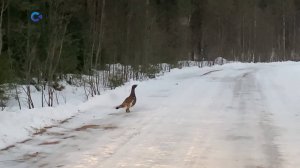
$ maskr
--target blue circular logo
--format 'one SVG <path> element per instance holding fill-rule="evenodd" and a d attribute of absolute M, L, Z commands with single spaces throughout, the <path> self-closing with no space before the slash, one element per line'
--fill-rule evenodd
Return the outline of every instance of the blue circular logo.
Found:
<path fill-rule="evenodd" d="M 38 12 L 32 12 L 31 15 L 31 19 L 32 21 L 37 23 L 38 22 L 43 18 L 42 14 Z"/>

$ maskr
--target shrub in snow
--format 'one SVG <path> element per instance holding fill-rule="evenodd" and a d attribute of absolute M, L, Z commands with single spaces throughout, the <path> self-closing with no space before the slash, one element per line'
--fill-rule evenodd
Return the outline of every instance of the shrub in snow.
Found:
<path fill-rule="evenodd" d="M 52 86 L 54 89 L 58 91 L 63 91 L 61 90 L 65 89 L 65 87 L 57 82 L 54 82 Z"/>
<path fill-rule="evenodd" d="M 109 78 L 109 86 L 112 90 L 113 89 L 124 84 L 124 82 L 125 82 L 121 76 L 118 76 L 116 75 Z"/>
<path fill-rule="evenodd" d="M 221 65 L 225 64 L 227 61 L 227 60 L 221 57 L 218 57 L 214 60 L 214 64 Z"/>
<path fill-rule="evenodd" d="M 7 101 L 8 101 L 8 97 L 5 93 L 5 92 L 1 87 L 0 89 L 0 109 L 3 110 L 5 109 Z"/>
<path fill-rule="evenodd" d="M 141 70 L 141 72 L 145 74 L 147 77 L 151 79 L 156 77 L 156 73 L 157 74 L 161 71 L 161 67 L 160 69 L 159 65 L 145 65 L 147 66 L 143 66 Z"/>

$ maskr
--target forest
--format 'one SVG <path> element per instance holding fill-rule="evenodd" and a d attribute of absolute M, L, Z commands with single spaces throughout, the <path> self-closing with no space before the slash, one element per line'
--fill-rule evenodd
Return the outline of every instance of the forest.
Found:
<path fill-rule="evenodd" d="M 2 106 L 7 98 L 5 92 L 8 87 L 16 93 L 15 98 L 18 99 L 19 85 L 26 94 L 28 108 L 34 108 L 34 104 L 31 99 L 31 85 L 42 92 L 43 106 L 53 106 L 55 92 L 64 89 L 63 85 L 58 82 L 65 79 L 71 85 L 75 79 L 80 79 L 85 88 L 87 97 L 100 94 L 100 85 L 106 85 L 113 88 L 131 79 L 153 78 L 156 73 L 178 66 L 178 61 L 184 60 L 213 62 L 215 58 L 220 57 L 233 61 L 248 62 L 299 61 L 300 57 L 300 27 L 300 0 L 294 0 L 42 0 L 0 0 L 0 98 Z M 30 15 L 34 10 L 43 13 L 43 19 L 36 23 L 31 21 Z M 167 68 L 163 64 L 168 64 Z"/>

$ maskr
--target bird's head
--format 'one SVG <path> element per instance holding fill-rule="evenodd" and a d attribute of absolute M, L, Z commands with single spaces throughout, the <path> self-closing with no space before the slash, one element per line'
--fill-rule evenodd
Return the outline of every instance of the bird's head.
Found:
<path fill-rule="evenodd" d="M 132 89 L 134 89 L 138 86 L 136 84 L 132 86 Z"/>

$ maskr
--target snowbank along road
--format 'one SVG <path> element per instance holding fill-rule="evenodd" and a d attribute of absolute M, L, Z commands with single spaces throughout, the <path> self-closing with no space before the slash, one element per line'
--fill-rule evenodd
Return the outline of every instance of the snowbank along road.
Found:
<path fill-rule="evenodd" d="M 123 108 L 115 111 L 114 106 L 119 104 L 129 93 L 132 83 L 108 92 L 82 105 L 81 113 L 58 125 L 47 128 L 31 138 L 10 148 L 0 152 L 0 167 L 32 168 L 36 167 L 93 168 L 115 168 L 120 167 L 133 168 L 137 167 L 142 168 L 152 167 L 159 168 L 280 168 L 295 168 L 300 167 L 300 98 L 300 64 L 291 62 L 285 63 L 259 64 L 232 64 L 201 69 L 196 67 L 172 70 L 172 72 L 156 79 L 143 82 L 139 82 L 136 90 L 137 102 L 131 113 L 125 113 Z"/>

